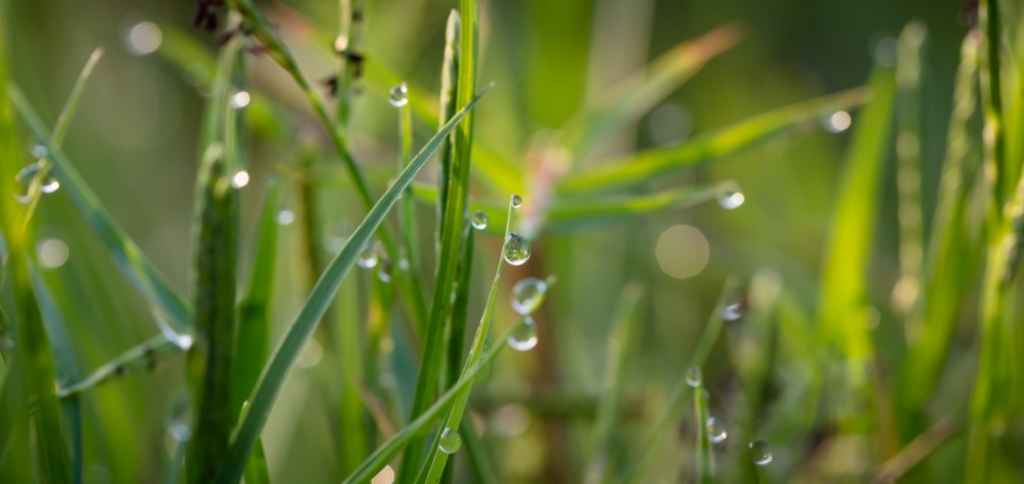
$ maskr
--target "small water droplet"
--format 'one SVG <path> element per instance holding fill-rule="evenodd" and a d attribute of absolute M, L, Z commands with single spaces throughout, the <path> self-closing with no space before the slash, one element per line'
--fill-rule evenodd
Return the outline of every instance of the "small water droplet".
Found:
<path fill-rule="evenodd" d="M 522 206 L 523 200 L 521 196 L 517 194 L 513 194 L 511 198 L 511 206 L 514 208 L 519 208 Z"/>
<path fill-rule="evenodd" d="M 745 200 L 745 195 L 739 191 L 730 190 L 723 193 L 718 197 L 718 202 L 721 207 L 727 210 L 732 210 L 738 208 L 744 204 Z"/>
<path fill-rule="evenodd" d="M 438 446 L 441 451 L 449 455 L 457 452 L 461 446 L 462 442 L 458 432 L 450 428 L 445 427 L 440 436 Z"/>
<path fill-rule="evenodd" d="M 722 318 L 726 321 L 735 321 L 740 319 L 743 315 L 743 309 L 741 303 L 731 303 L 722 308 Z"/>
<path fill-rule="evenodd" d="M 520 321 L 508 336 L 507 341 L 508 345 L 514 350 L 523 352 L 531 350 L 536 347 L 538 341 L 535 322 L 529 315 L 522 317 Z"/>
<path fill-rule="evenodd" d="M 185 422 L 176 420 L 171 423 L 168 428 L 168 432 L 173 440 L 180 443 L 188 441 L 191 435 L 191 427 Z"/>
<path fill-rule="evenodd" d="M 54 193 L 59 190 L 61 185 L 56 179 L 51 178 L 40 186 L 42 194 L 50 194 Z"/>
<path fill-rule="evenodd" d="M 176 336 L 173 341 L 175 345 L 179 347 L 182 351 L 187 351 L 193 346 L 194 342 L 193 336 L 186 334 L 182 334 Z"/>
<path fill-rule="evenodd" d="M 242 109 L 248 106 L 251 102 L 251 96 L 249 92 L 244 90 L 240 90 L 233 94 L 230 101 L 231 107 L 237 110 Z"/>
<path fill-rule="evenodd" d="M 276 220 L 279 225 L 285 226 L 289 225 L 293 223 L 295 219 L 295 214 L 292 210 L 288 209 L 282 209 L 277 213 Z"/>
<path fill-rule="evenodd" d="M 840 133 L 849 129 L 852 124 L 852 118 L 849 112 L 844 110 L 840 110 L 834 112 L 822 121 L 826 130 L 831 133 Z"/>
<path fill-rule="evenodd" d="M 488 218 L 485 212 L 480 211 L 476 211 L 473 215 L 471 220 L 471 224 L 474 229 L 479 230 L 485 230 L 488 225 Z"/>
<path fill-rule="evenodd" d="M 512 295 L 512 307 L 515 312 L 521 315 L 528 315 L 534 312 L 543 302 L 548 287 L 545 281 L 532 277 L 528 277 L 519 281 L 514 285 Z"/>
<path fill-rule="evenodd" d="M 399 270 L 404 271 L 408 271 L 410 268 L 410 263 L 409 259 L 405 257 L 401 257 L 398 261 L 397 266 Z"/>
<path fill-rule="evenodd" d="M 514 233 L 510 233 L 507 238 L 503 250 L 503 255 L 506 262 L 514 266 L 520 266 L 526 263 L 530 256 L 529 242 L 518 234 Z"/>
<path fill-rule="evenodd" d="M 376 246 L 371 244 L 370 246 L 363 250 L 358 259 L 357 264 L 364 269 L 371 269 L 377 266 L 379 260 L 376 249 Z"/>
<path fill-rule="evenodd" d="M 408 88 L 406 83 L 402 82 L 389 90 L 388 102 L 395 108 L 400 108 L 404 106 L 408 103 Z"/>
<path fill-rule="evenodd" d="M 48 150 L 45 145 L 40 144 L 36 144 L 32 146 L 30 151 L 32 158 L 39 159 L 44 158 L 48 156 Z"/>
<path fill-rule="evenodd" d="M 37 255 L 40 266 L 46 269 L 55 269 L 64 265 L 67 261 L 69 257 L 69 247 L 64 241 L 54 238 L 48 238 L 39 242 L 37 249 Z"/>
<path fill-rule="evenodd" d="M 21 193 L 16 195 L 16 199 L 21 203 L 26 204 L 32 200 L 31 193 L 31 187 L 34 180 L 38 177 L 44 166 L 43 162 L 37 161 L 22 168 L 15 176 L 17 182 L 21 189 Z M 59 190 L 61 185 L 56 179 L 50 178 L 40 185 L 40 191 L 44 194 L 51 194 Z"/>
<path fill-rule="evenodd" d="M 689 386 L 693 388 L 697 388 L 701 386 L 702 382 L 702 373 L 699 367 L 694 366 L 687 369 L 685 376 L 686 382 Z"/>
<path fill-rule="evenodd" d="M 231 181 L 233 187 L 237 189 L 243 188 L 249 184 L 250 180 L 250 174 L 245 170 L 239 170 L 232 176 Z"/>
<path fill-rule="evenodd" d="M 755 465 L 761 466 L 765 466 L 771 463 L 774 458 L 766 442 L 762 440 L 754 440 L 747 445 L 751 453 L 751 457 Z"/>
<path fill-rule="evenodd" d="M 728 435 L 724 425 L 715 417 L 710 416 L 706 419 L 705 428 L 710 442 L 714 444 L 719 444 L 723 442 L 727 439 Z"/>
<path fill-rule="evenodd" d="M 385 284 L 390 283 L 392 279 L 391 269 L 391 265 L 389 261 L 385 258 L 381 258 L 379 262 L 379 268 L 377 272 L 377 276 L 379 281 Z"/>
<path fill-rule="evenodd" d="M 155 52 L 160 48 L 162 41 L 162 32 L 159 26 L 150 21 L 144 21 L 136 24 L 130 28 L 125 39 L 128 48 L 131 53 L 138 56 L 143 56 L 151 54 Z"/>

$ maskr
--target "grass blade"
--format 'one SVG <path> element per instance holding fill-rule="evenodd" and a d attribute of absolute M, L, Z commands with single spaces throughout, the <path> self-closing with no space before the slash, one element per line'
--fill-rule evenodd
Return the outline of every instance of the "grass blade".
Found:
<path fill-rule="evenodd" d="M 192 326 L 191 310 L 174 292 L 138 246 L 114 221 L 62 150 L 51 141 L 51 137 L 38 115 L 18 88 L 11 85 L 9 92 L 12 103 L 32 133 L 47 149 L 48 157 L 53 163 L 53 173 L 84 219 L 88 221 L 114 259 L 118 268 L 142 294 L 153 309 L 158 321 L 170 340 L 181 346 L 192 339 L 188 336 Z M 173 328 L 162 327 L 169 322 Z"/>
<path fill-rule="evenodd" d="M 872 354 L 868 317 L 867 271 L 875 228 L 883 168 L 889 143 L 895 84 L 892 69 L 880 66 L 870 80 L 871 100 L 860 116 L 841 183 L 831 226 L 830 240 L 826 248 L 819 307 L 819 318 L 825 330 L 845 355 L 851 380 L 855 387 L 860 387 L 866 380 L 866 366 Z"/>
<path fill-rule="evenodd" d="M 693 400 L 694 404 L 694 426 L 696 430 L 696 438 L 695 447 L 697 451 L 695 458 L 697 473 L 697 482 L 703 484 L 713 482 L 714 467 L 712 450 L 706 423 L 709 417 L 708 406 L 708 393 L 702 386 L 694 390 Z"/>
<path fill-rule="evenodd" d="M 248 409 L 234 433 L 229 454 L 223 462 L 216 483 L 236 483 L 241 477 L 245 463 L 268 417 L 269 413 L 289 371 L 302 348 L 315 329 L 318 322 L 326 311 L 342 281 L 390 210 L 418 172 L 436 151 L 443 140 L 479 100 L 478 96 L 450 120 L 418 153 L 374 206 L 321 276 L 304 305 L 263 371 L 259 381 L 250 398 Z"/>
<path fill-rule="evenodd" d="M 564 178 L 557 187 L 560 194 L 579 194 L 623 188 L 641 183 L 705 161 L 716 159 L 732 154 L 799 124 L 817 119 L 822 115 L 860 104 L 865 98 L 863 89 L 855 89 L 795 104 L 773 111 L 749 118 L 734 125 L 693 139 L 676 146 L 645 151 L 628 158 L 611 162 L 607 165 Z"/>

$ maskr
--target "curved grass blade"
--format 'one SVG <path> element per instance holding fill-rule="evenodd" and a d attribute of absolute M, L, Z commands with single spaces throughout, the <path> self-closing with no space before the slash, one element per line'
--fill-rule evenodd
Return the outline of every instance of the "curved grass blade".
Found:
<path fill-rule="evenodd" d="M 569 143 L 580 156 L 585 156 L 588 151 L 603 138 L 615 133 L 635 122 L 688 80 L 713 58 L 733 47 L 740 40 L 739 28 L 730 25 L 718 28 L 694 40 L 681 43 L 656 59 L 642 72 L 617 83 L 608 95 L 600 100 L 597 105 L 569 126 Z"/>
<path fill-rule="evenodd" d="M 683 376 L 675 385 L 664 410 L 655 421 L 650 433 L 643 441 L 639 455 L 626 471 L 620 482 L 624 484 L 643 482 L 658 450 L 671 432 L 665 432 L 665 429 L 670 428 L 680 419 L 684 410 L 684 397 L 691 387 Z M 738 284 L 731 279 L 726 281 L 723 291 L 699 339 L 690 360 L 689 368 L 701 368 L 709 355 L 722 330 L 724 324 L 723 311 L 736 290 Z M 605 482 L 615 482 L 606 476 Z"/>
<path fill-rule="evenodd" d="M 496 343 L 490 346 L 479 359 L 479 363 L 463 373 L 459 380 L 448 391 L 443 394 L 425 411 L 381 445 L 355 472 L 344 480 L 342 484 L 354 484 L 367 482 L 387 465 L 389 461 L 393 458 L 415 438 L 423 435 L 431 429 L 435 422 L 456 400 L 475 380 L 479 373 L 490 366 L 505 346 L 504 342 L 514 328 L 510 328 L 495 338 Z"/>
<path fill-rule="evenodd" d="M 442 141 L 480 99 L 479 94 L 437 133 L 427 143 L 406 167 L 371 210 L 321 276 L 304 305 L 263 371 L 250 399 L 248 409 L 235 431 L 229 454 L 223 463 L 216 483 L 236 483 L 241 477 L 245 463 L 267 419 L 285 378 L 303 346 L 316 328 L 318 322 L 325 313 L 342 281 L 390 210 L 418 172 L 438 149 Z"/>
<path fill-rule="evenodd" d="M 191 339 L 188 335 L 192 326 L 191 309 L 181 300 L 164 280 L 157 269 L 142 252 L 138 246 L 114 221 L 62 150 L 51 141 L 51 137 L 40 118 L 19 89 L 13 85 L 8 89 L 12 103 L 32 133 L 47 149 L 48 157 L 53 163 L 53 173 L 78 210 L 100 237 L 121 271 L 140 292 L 151 306 L 160 324 L 170 323 L 172 328 L 161 327 L 171 340 L 179 344 Z"/>
<path fill-rule="evenodd" d="M 706 161 L 730 155 L 802 123 L 816 119 L 822 115 L 863 103 L 865 96 L 864 89 L 855 89 L 801 102 L 750 118 L 726 128 L 700 136 L 676 146 L 646 151 L 592 170 L 565 178 L 556 186 L 560 194 L 581 194 L 627 187 Z"/>
<path fill-rule="evenodd" d="M 819 308 L 819 319 L 827 334 L 845 355 L 852 384 L 857 389 L 866 381 L 866 366 L 873 353 L 868 320 L 867 269 L 869 265 L 876 224 L 883 169 L 890 140 L 895 83 L 892 68 L 879 66 L 869 82 L 872 96 L 868 105 L 861 114 L 848 156 L 848 160 L 840 186 L 824 263 Z"/>

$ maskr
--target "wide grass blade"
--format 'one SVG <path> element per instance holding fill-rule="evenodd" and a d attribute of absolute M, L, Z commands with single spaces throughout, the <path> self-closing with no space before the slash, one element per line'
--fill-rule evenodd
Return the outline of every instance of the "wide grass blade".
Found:
<path fill-rule="evenodd" d="M 342 281 L 400 196 L 411 183 L 415 176 L 439 147 L 442 141 L 473 107 L 479 99 L 479 95 L 450 120 L 420 151 L 406 167 L 358 226 L 337 256 L 331 262 L 323 273 L 261 375 L 259 382 L 249 399 L 248 409 L 234 433 L 229 454 L 223 462 L 216 483 L 236 483 L 241 477 L 245 463 L 267 419 L 288 372 L 329 306 Z"/>
<path fill-rule="evenodd" d="M 9 92 L 12 103 L 32 133 L 47 149 L 48 159 L 53 162 L 53 174 L 86 221 L 90 224 L 114 259 L 118 268 L 141 293 L 153 309 L 160 325 L 171 324 L 172 328 L 161 327 L 171 340 L 184 346 L 184 342 L 190 340 L 192 321 L 191 309 L 183 302 L 165 281 L 156 268 L 142 252 L 138 245 L 115 223 L 110 215 L 60 148 L 51 141 L 51 137 L 41 119 L 18 88 L 11 85 Z"/>
<path fill-rule="evenodd" d="M 846 358 L 850 377 L 855 387 L 864 385 L 867 375 L 867 365 L 873 354 L 870 335 L 867 284 L 872 243 L 874 239 L 883 170 L 890 141 L 895 84 L 892 68 L 878 66 L 870 82 L 871 100 L 859 117 L 839 191 L 830 231 L 830 238 L 826 249 L 819 304 L 819 317 L 822 325 Z"/>
<path fill-rule="evenodd" d="M 582 194 L 628 187 L 707 161 L 730 155 L 802 123 L 818 119 L 822 115 L 860 104 L 866 96 L 863 89 L 855 89 L 795 104 L 773 111 L 749 118 L 734 125 L 693 139 L 672 147 L 654 149 L 611 162 L 604 166 L 564 178 L 557 186 L 558 192 L 564 194 Z"/>

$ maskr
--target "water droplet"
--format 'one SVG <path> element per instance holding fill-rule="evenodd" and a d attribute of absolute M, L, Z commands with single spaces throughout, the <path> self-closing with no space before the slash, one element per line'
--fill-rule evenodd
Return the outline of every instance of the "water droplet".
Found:
<path fill-rule="evenodd" d="M 231 107 L 237 110 L 242 109 L 246 107 L 250 104 L 251 100 L 251 96 L 249 92 L 244 90 L 240 90 L 233 94 L 230 101 Z"/>
<path fill-rule="evenodd" d="M 293 223 L 295 219 L 295 214 L 292 210 L 288 209 L 282 209 L 277 213 L 276 220 L 279 225 L 285 226 L 289 225 Z"/>
<path fill-rule="evenodd" d="M 168 426 L 168 432 L 173 440 L 180 443 L 188 441 L 191 436 L 191 428 L 188 423 L 179 420 L 175 420 Z"/>
<path fill-rule="evenodd" d="M 504 260 L 511 265 L 516 266 L 520 266 L 526 263 L 530 256 L 529 242 L 518 234 L 514 233 L 510 233 L 507 238 L 503 250 Z"/>
<path fill-rule="evenodd" d="M 748 448 L 750 451 L 752 459 L 755 465 L 761 466 L 765 466 L 771 463 L 774 458 L 766 442 L 762 440 L 756 440 L 748 443 Z"/>
<path fill-rule="evenodd" d="M 699 367 L 694 366 L 687 369 L 685 376 L 686 382 L 689 386 L 693 388 L 697 388 L 701 386 L 702 382 L 702 375 L 701 371 Z"/>
<path fill-rule="evenodd" d="M 743 315 L 743 309 L 741 303 L 731 303 L 723 307 L 722 312 L 722 318 L 726 321 L 735 321 L 740 319 Z"/>
<path fill-rule="evenodd" d="M 523 200 L 521 196 L 517 194 L 513 194 L 511 198 L 511 206 L 514 208 L 520 208 L 523 202 Z"/>
<path fill-rule="evenodd" d="M 523 352 L 531 350 L 536 347 L 538 340 L 535 322 L 529 315 L 522 317 L 520 321 L 508 336 L 507 341 L 508 345 L 514 350 Z"/>
<path fill-rule="evenodd" d="M 718 197 L 718 202 L 721 207 L 728 210 L 732 210 L 741 207 L 745 201 L 745 196 L 742 192 L 730 190 L 723 193 Z"/>
<path fill-rule="evenodd" d="M 64 265 L 67 261 L 69 257 L 69 247 L 63 240 L 53 238 L 41 240 L 37 247 L 37 255 L 40 266 L 46 269 L 55 269 Z"/>
<path fill-rule="evenodd" d="M 453 454 L 457 452 L 461 446 L 462 442 L 458 432 L 450 428 L 445 427 L 440 436 L 438 446 L 441 451 L 447 454 Z"/>
<path fill-rule="evenodd" d="M 183 351 L 187 351 L 193 346 L 194 342 L 193 336 L 186 334 L 181 334 L 173 338 L 173 343 L 177 346 Z"/>
<path fill-rule="evenodd" d="M 471 224 L 474 229 L 479 230 L 483 230 L 487 228 L 488 224 L 488 217 L 484 212 L 480 211 L 476 211 L 473 215 L 471 220 Z"/>
<path fill-rule="evenodd" d="M 237 189 L 243 188 L 249 184 L 250 180 L 250 174 L 245 170 L 239 170 L 232 176 L 231 181 L 233 187 Z"/>
<path fill-rule="evenodd" d="M 56 179 L 51 178 L 47 181 L 41 185 L 41 192 L 44 194 L 50 194 L 54 193 L 59 190 L 61 185 Z"/>
<path fill-rule="evenodd" d="M 532 277 L 528 277 L 517 282 L 513 287 L 512 300 L 512 307 L 517 314 L 524 315 L 528 315 L 534 312 L 543 302 L 548 287 L 545 281 Z"/>
<path fill-rule="evenodd" d="M 152 54 L 160 48 L 162 41 L 162 31 L 154 22 L 144 21 L 138 23 L 131 27 L 126 36 L 126 43 L 129 50 L 133 55 L 142 56 Z"/>
<path fill-rule="evenodd" d="M 706 419 L 705 428 L 710 442 L 714 444 L 719 444 L 725 441 L 728 436 L 727 432 L 723 424 L 715 417 L 710 416 Z"/>
<path fill-rule="evenodd" d="M 406 83 L 402 82 L 389 90 L 388 102 L 395 108 L 400 108 L 404 106 L 408 103 L 408 88 Z"/>
<path fill-rule="evenodd" d="M 48 150 L 45 145 L 40 144 L 36 144 L 32 146 L 30 152 L 32 157 L 38 159 L 44 158 L 48 156 Z"/>
<path fill-rule="evenodd" d="M 852 118 L 849 112 L 844 110 L 840 110 L 833 113 L 823 120 L 823 123 L 826 130 L 831 133 L 840 133 L 849 129 L 852 124 Z"/>
<path fill-rule="evenodd" d="M 31 202 L 31 185 L 43 169 L 44 165 L 42 162 L 34 162 L 22 168 L 16 175 L 16 181 L 21 188 L 22 192 L 15 197 L 21 203 L 25 204 Z M 56 179 L 50 178 L 40 185 L 40 191 L 44 194 L 50 194 L 58 191 L 61 185 Z"/>
<path fill-rule="evenodd" d="M 371 269 L 377 266 L 379 260 L 376 249 L 376 246 L 372 245 L 363 250 L 358 259 L 357 264 L 364 269 Z"/>
<path fill-rule="evenodd" d="M 398 261 L 397 266 L 399 270 L 404 271 L 408 271 L 410 268 L 410 263 L 409 259 L 405 257 L 401 257 Z"/>
<path fill-rule="evenodd" d="M 385 284 L 390 283 L 392 279 L 391 270 L 391 264 L 386 258 L 382 258 L 379 263 L 379 268 L 377 274 L 378 280 Z"/>

